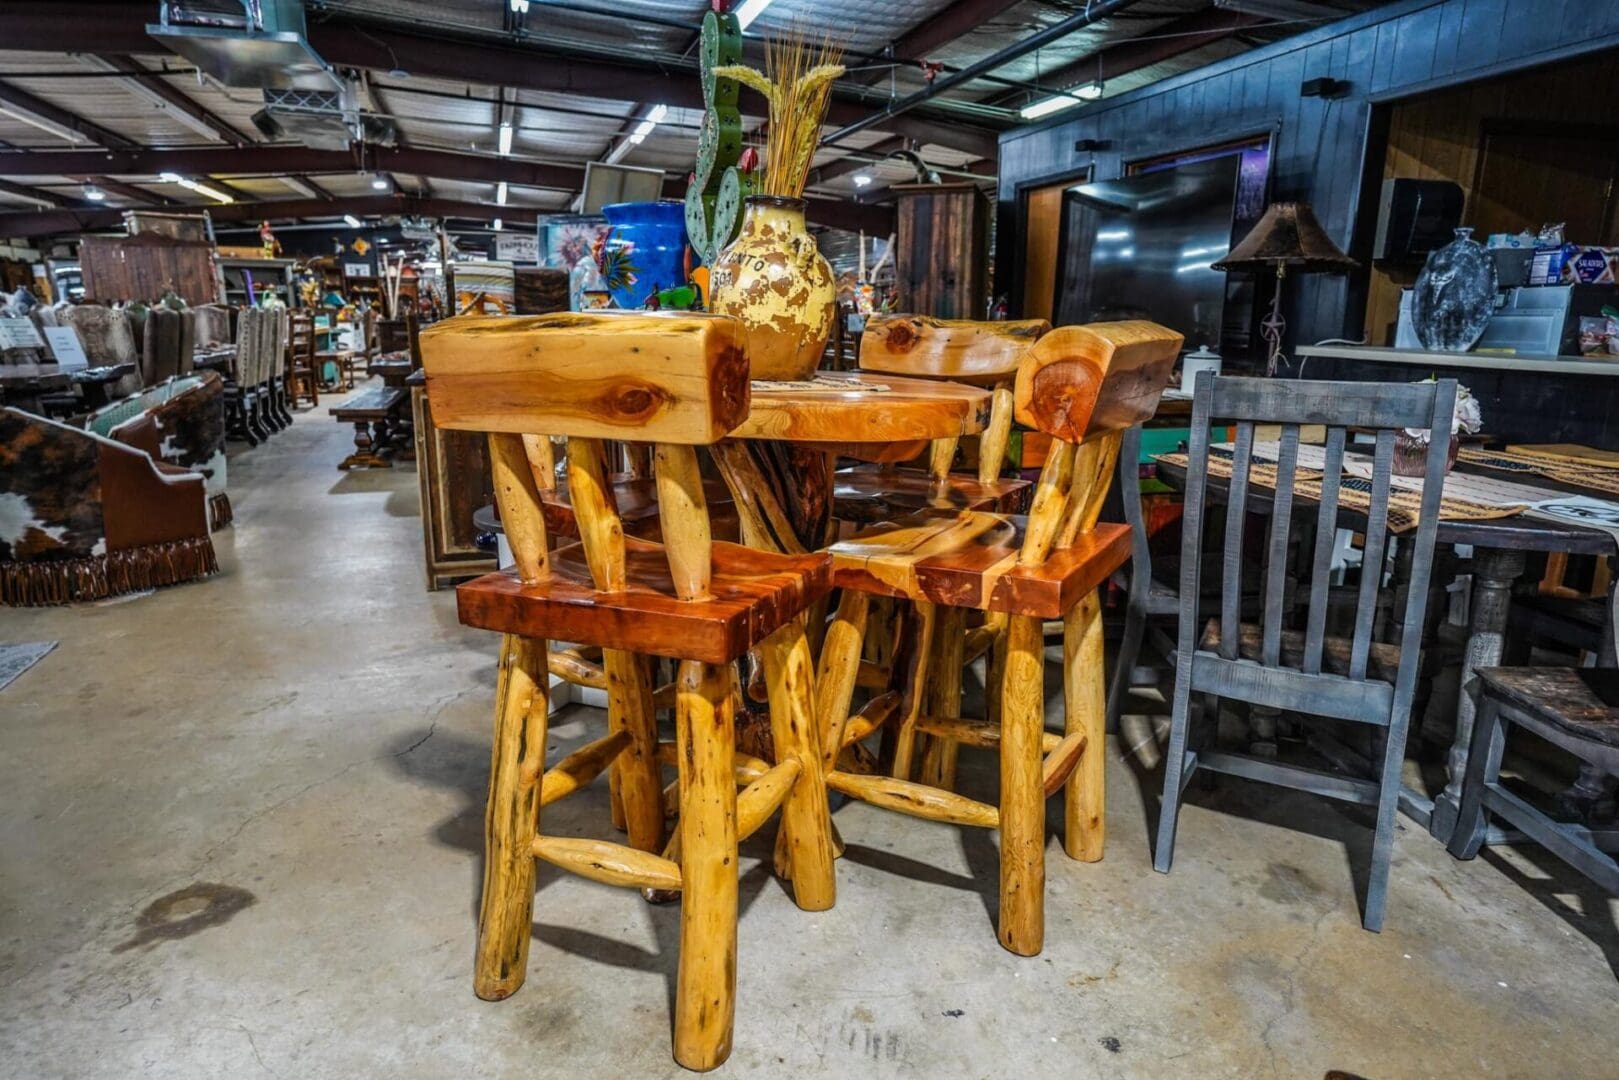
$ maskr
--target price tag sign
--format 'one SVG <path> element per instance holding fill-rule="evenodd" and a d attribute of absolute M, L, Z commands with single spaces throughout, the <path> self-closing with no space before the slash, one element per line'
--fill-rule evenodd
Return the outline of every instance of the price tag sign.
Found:
<path fill-rule="evenodd" d="M 0 322 L 0 350 L 36 348 L 42 348 L 43 343 L 32 321 L 26 318 L 2 318 Z"/>
<path fill-rule="evenodd" d="M 45 327 L 44 333 L 57 364 L 64 369 L 84 369 L 90 366 L 77 332 L 71 327 Z"/>

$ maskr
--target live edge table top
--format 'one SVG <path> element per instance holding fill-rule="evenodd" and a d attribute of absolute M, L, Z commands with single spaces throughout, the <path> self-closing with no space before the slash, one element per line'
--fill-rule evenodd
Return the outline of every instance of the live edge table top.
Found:
<path fill-rule="evenodd" d="M 987 423 L 991 399 L 990 391 L 962 384 L 863 372 L 817 372 L 812 380 L 779 383 L 753 382 L 749 417 L 729 434 L 731 438 L 777 440 L 842 446 L 916 442 L 978 434 Z"/>

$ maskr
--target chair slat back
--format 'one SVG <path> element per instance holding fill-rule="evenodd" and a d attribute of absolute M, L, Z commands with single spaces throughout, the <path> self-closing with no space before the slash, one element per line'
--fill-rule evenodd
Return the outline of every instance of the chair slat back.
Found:
<path fill-rule="evenodd" d="M 1234 426 L 1223 548 L 1218 656 L 1231 661 L 1240 657 L 1245 509 L 1256 486 L 1268 488 L 1271 502 L 1258 663 L 1266 668 L 1288 668 L 1309 676 L 1322 674 L 1329 601 L 1329 575 L 1344 486 L 1341 476 L 1351 427 L 1376 433 L 1363 531 L 1366 537 L 1346 675 L 1355 680 L 1367 679 L 1377 601 L 1388 544 L 1395 436 L 1402 427 L 1431 432 L 1417 528 L 1413 537 L 1411 579 L 1403 627 L 1421 627 L 1437 527 L 1456 391 L 1455 380 L 1413 384 L 1346 384 L 1330 382 L 1204 376 L 1195 389 L 1183 534 L 1179 648 L 1188 656 L 1196 649 L 1201 628 L 1196 622 L 1202 547 L 1210 484 L 1211 430 Z M 1314 547 L 1309 556 L 1308 602 L 1302 652 L 1296 659 L 1283 653 L 1283 630 L 1288 617 L 1288 555 L 1291 524 L 1296 511 L 1301 429 L 1305 425 L 1327 426 Z M 1281 423 L 1274 478 L 1262 485 L 1250 481 L 1256 470 L 1256 426 Z M 1395 698 L 1410 704 L 1421 634 L 1403 633 Z"/>
<path fill-rule="evenodd" d="M 1045 319 L 1008 321 L 947 320 L 915 315 L 878 315 L 868 318 L 861 340 L 859 366 L 863 370 L 908 376 L 947 379 L 991 385 L 1014 376 L 1026 349 L 1052 329 Z"/>

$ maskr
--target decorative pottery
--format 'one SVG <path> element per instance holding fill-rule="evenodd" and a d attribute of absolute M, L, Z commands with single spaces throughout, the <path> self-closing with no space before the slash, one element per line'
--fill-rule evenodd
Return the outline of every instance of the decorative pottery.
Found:
<path fill-rule="evenodd" d="M 1456 228 L 1456 239 L 1448 245 L 1431 253 L 1413 289 L 1411 303 L 1412 322 L 1418 339 L 1426 348 L 1438 351 L 1465 352 L 1472 348 L 1482 334 L 1493 313 L 1498 281 L 1495 261 L 1484 246 L 1471 239 L 1471 228 Z"/>
<path fill-rule="evenodd" d="M 744 327 L 752 378 L 767 380 L 794 380 L 806 378 L 816 369 L 833 326 L 835 310 L 835 288 L 831 268 L 805 227 L 805 200 L 775 196 L 751 196 L 746 199 L 743 222 L 736 240 L 720 253 L 711 271 L 711 311 L 737 319 Z"/>
<path fill-rule="evenodd" d="M 632 310 L 644 308 L 649 297 L 658 291 L 684 284 L 687 278 L 685 208 L 682 202 L 670 200 L 613 204 L 602 208 L 610 226 L 609 236 L 603 251 L 602 275 L 617 307 Z"/>
<path fill-rule="evenodd" d="M 1391 463 L 1393 475 L 1421 478 L 1426 474 L 1427 440 L 1400 429 L 1395 435 L 1394 448 Z M 1457 461 L 1459 452 L 1459 435 L 1453 434 L 1450 439 L 1444 473 L 1449 474 Z"/>

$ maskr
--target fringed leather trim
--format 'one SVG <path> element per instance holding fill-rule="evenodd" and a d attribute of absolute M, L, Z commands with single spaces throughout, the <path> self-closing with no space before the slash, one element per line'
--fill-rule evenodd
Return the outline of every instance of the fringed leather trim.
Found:
<path fill-rule="evenodd" d="M 129 592 L 181 583 L 218 572 L 215 550 L 209 537 L 202 537 L 123 550 L 104 555 L 57 561 L 0 562 L 0 604 L 15 606 L 45 606 L 97 600 Z"/>
<path fill-rule="evenodd" d="M 227 492 L 221 492 L 209 497 L 210 531 L 217 531 L 230 525 L 233 520 L 233 511 Z"/>

